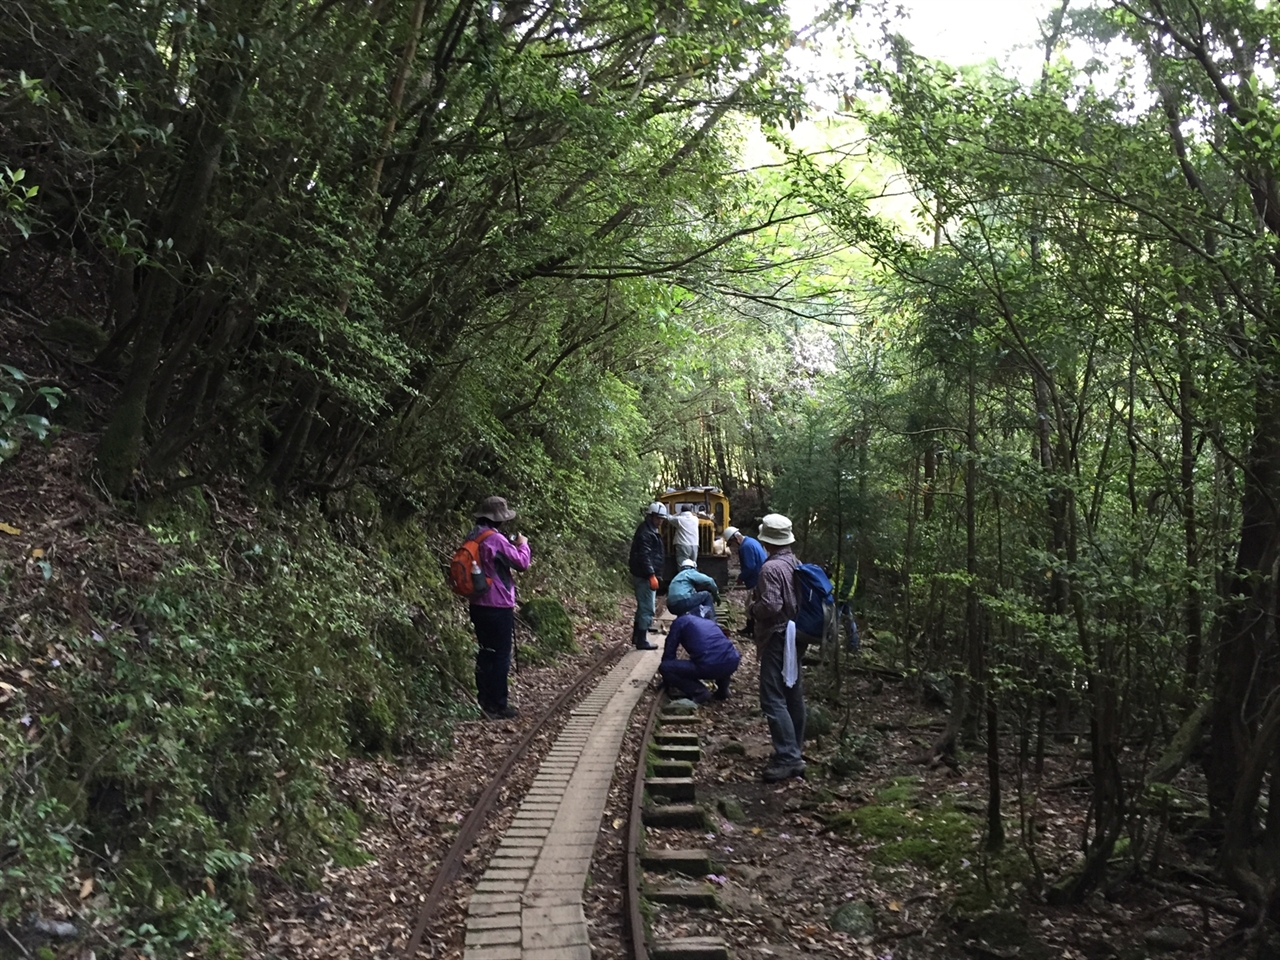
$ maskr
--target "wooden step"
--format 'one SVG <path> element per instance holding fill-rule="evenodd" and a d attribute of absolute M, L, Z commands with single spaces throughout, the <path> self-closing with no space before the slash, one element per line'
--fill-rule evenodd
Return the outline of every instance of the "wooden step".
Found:
<path fill-rule="evenodd" d="M 698 877 L 704 877 L 712 872 L 710 854 L 707 849 L 679 849 L 675 850 L 661 849 L 648 851 L 640 856 L 641 865 L 644 869 L 659 872 L 672 872 Z"/>
<path fill-rule="evenodd" d="M 664 797 L 671 801 L 692 802 L 696 799 L 694 780 L 690 777 L 647 777 L 645 781 L 645 786 L 651 796 Z"/>
<path fill-rule="evenodd" d="M 700 747 L 695 744 L 691 746 L 676 744 L 656 744 L 651 748 L 656 758 L 664 760 L 677 760 L 695 763 L 700 760 Z"/>
<path fill-rule="evenodd" d="M 653 902 L 697 908 L 715 908 L 717 904 L 716 889 L 709 884 L 697 884 L 688 886 L 671 885 L 648 888 L 644 894 L 644 898 Z"/>
<path fill-rule="evenodd" d="M 660 745 L 671 746 L 698 746 L 698 740 L 697 733 L 668 731 L 660 729 L 653 734 L 654 742 Z"/>
<path fill-rule="evenodd" d="M 652 774 L 657 777 L 679 777 L 688 778 L 693 776 L 693 763 L 686 760 L 657 760 L 652 763 Z"/>
<path fill-rule="evenodd" d="M 653 960 L 728 960 L 729 955 L 727 945 L 723 939 L 716 937 L 690 937 L 655 941 L 648 948 L 649 957 Z"/>
<path fill-rule="evenodd" d="M 647 826 L 705 831 L 707 827 L 705 811 L 697 804 L 655 804 L 642 808 L 642 823 Z"/>

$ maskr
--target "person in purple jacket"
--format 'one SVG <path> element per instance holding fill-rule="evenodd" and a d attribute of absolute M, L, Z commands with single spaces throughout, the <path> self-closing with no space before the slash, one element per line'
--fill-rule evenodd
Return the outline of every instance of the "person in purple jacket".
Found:
<path fill-rule="evenodd" d="M 476 524 L 466 539 L 479 541 L 479 563 L 488 588 L 470 599 L 470 618 L 475 630 L 479 647 L 476 657 L 475 676 L 479 705 L 488 719 L 511 719 L 520 712 L 508 702 L 508 676 L 512 655 L 516 590 L 512 571 L 527 571 L 531 560 L 531 551 L 527 538 L 519 534 L 513 541 L 502 530 L 502 524 L 518 515 L 502 497 L 492 496 L 480 501 L 474 513 Z"/>
<path fill-rule="evenodd" d="M 732 642 L 714 620 L 714 614 L 711 607 L 700 607 L 709 613 L 709 618 L 705 618 L 696 611 L 677 616 L 668 632 L 659 670 L 668 691 L 688 698 L 700 704 L 712 699 L 712 694 L 702 681 L 712 681 L 716 683 L 715 699 L 724 700 L 728 696 L 730 681 L 740 662 L 740 654 Z M 677 659 L 677 651 L 681 645 L 690 659 Z"/>

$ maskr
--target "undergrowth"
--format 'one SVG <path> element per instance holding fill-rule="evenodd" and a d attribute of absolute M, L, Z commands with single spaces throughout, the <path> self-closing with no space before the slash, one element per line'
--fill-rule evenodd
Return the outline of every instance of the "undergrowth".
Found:
<path fill-rule="evenodd" d="M 199 942 L 207 955 L 235 955 L 226 933 L 234 913 L 250 908 L 259 873 L 306 886 L 324 861 L 360 862 L 359 818 L 327 788 L 325 764 L 350 753 L 448 750 L 454 718 L 474 714 L 468 682 L 474 643 L 461 605 L 446 591 L 438 553 L 414 524 L 383 524 L 373 515 L 362 530 L 337 532 L 316 509 L 257 509 L 251 525 L 215 518 L 199 493 L 182 504 L 151 512 L 147 529 L 164 569 L 143 587 L 121 586 L 72 617 L 57 608 L 69 588 L 58 569 L 41 584 L 14 566 L 0 574 L 0 600 L 19 589 L 49 592 L 45 609 L 7 625 L 0 651 L 0 923 L 20 932 L 27 915 L 72 918 L 83 932 L 93 925 L 106 942 L 94 943 L 98 955 L 178 956 Z M 548 647 L 571 648 L 572 626 L 543 603 Z"/>
<path fill-rule="evenodd" d="M 860 807 L 836 811 L 825 816 L 829 828 L 872 845 L 867 856 L 887 874 L 909 864 L 946 878 L 942 885 L 952 890 L 952 908 L 959 915 L 972 915 L 1010 902 L 1022 893 L 1032 868 L 1024 851 L 1017 844 L 1006 843 L 1000 851 L 985 851 L 980 844 L 982 833 L 980 821 L 972 815 L 957 808 L 955 798 L 948 795 L 928 799 L 922 796 L 917 776 L 897 776 L 877 789 L 874 802 Z"/>
<path fill-rule="evenodd" d="M 535 597 L 520 605 L 520 615 L 529 625 L 535 635 L 535 643 L 522 648 L 520 655 L 524 662 L 532 664 L 543 664 L 552 662 L 561 654 L 575 652 L 577 648 L 574 639 L 573 624 L 563 604 L 557 599 L 550 597 Z"/>

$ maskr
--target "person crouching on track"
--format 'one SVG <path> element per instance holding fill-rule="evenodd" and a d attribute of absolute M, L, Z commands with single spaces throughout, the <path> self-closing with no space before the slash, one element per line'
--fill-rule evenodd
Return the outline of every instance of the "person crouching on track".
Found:
<path fill-rule="evenodd" d="M 474 513 L 476 526 L 468 535 L 468 539 L 481 539 L 479 546 L 479 565 L 490 584 L 487 590 L 471 600 L 469 610 L 479 647 L 476 657 L 475 672 L 478 702 L 485 715 L 492 719 L 511 719 L 520 712 L 508 702 L 508 675 L 512 656 L 516 589 L 512 571 L 528 570 L 531 560 L 531 548 L 526 537 L 520 534 L 512 541 L 502 530 L 503 523 L 515 518 L 517 514 L 502 497 L 492 496 L 480 501 Z M 481 537 L 487 527 L 499 533 Z"/>
<path fill-rule="evenodd" d="M 633 624 L 632 642 L 635 648 L 643 650 L 653 650 L 658 646 L 647 639 L 647 633 L 656 613 L 656 592 L 659 586 L 658 576 L 662 569 L 664 560 L 664 546 L 660 530 L 661 525 L 669 513 L 663 503 L 655 501 L 649 505 L 645 516 L 634 533 L 629 556 L 629 570 L 632 576 L 637 607 Z"/>
<path fill-rule="evenodd" d="M 659 670 L 669 694 L 682 696 L 702 705 L 713 698 L 704 681 L 716 682 L 715 700 L 723 700 L 728 697 L 730 681 L 740 662 L 740 653 L 715 621 L 710 606 L 699 607 L 707 616 L 692 612 L 678 616 L 668 632 Z M 677 659 L 677 652 L 681 645 L 690 659 Z"/>
<path fill-rule="evenodd" d="M 720 599 L 719 588 L 714 579 L 696 569 L 696 561 L 691 559 L 683 559 L 680 564 L 681 569 L 672 579 L 668 587 L 666 606 L 669 612 L 678 616 L 692 612 L 703 606 L 713 607 Z"/>

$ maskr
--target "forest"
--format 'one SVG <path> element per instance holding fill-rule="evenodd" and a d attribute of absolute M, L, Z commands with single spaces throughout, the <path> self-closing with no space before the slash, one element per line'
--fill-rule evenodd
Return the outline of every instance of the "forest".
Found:
<path fill-rule="evenodd" d="M 447 752 L 452 724 L 475 714 L 467 690 L 474 639 L 442 573 L 476 499 L 496 493 L 515 503 L 538 560 L 521 588 L 592 620 L 616 617 L 630 535 L 644 505 L 666 484 L 717 484 L 745 529 L 773 510 L 795 519 L 798 554 L 828 564 L 864 623 L 865 657 L 910 677 L 945 677 L 955 693 L 932 755 L 990 770 L 983 845 L 1030 851 L 1022 896 L 1078 905 L 1120 878 L 1156 874 L 1170 832 L 1194 834 L 1207 872 L 1169 882 L 1213 885 L 1236 905 L 1235 929 L 1211 955 L 1273 957 L 1280 947 L 1280 145 L 1276 0 L 1058 0 L 1032 38 L 1043 65 L 1030 83 L 988 64 L 954 65 L 920 56 L 899 32 L 893 4 L 839 0 L 803 19 L 775 0 L 0 0 L 0 929 L 67 895 L 110 936 L 98 956 L 236 955 L 224 931 L 254 906 L 257 852 L 272 850 L 280 877 L 304 884 L 327 858 L 358 855 L 359 816 L 329 786 L 326 763 L 354 753 L 393 756 Z M 1072 870 L 1049 875 L 1036 863 L 1034 830 L 1014 807 L 1066 736 L 1087 749 L 1087 815 Z"/>

